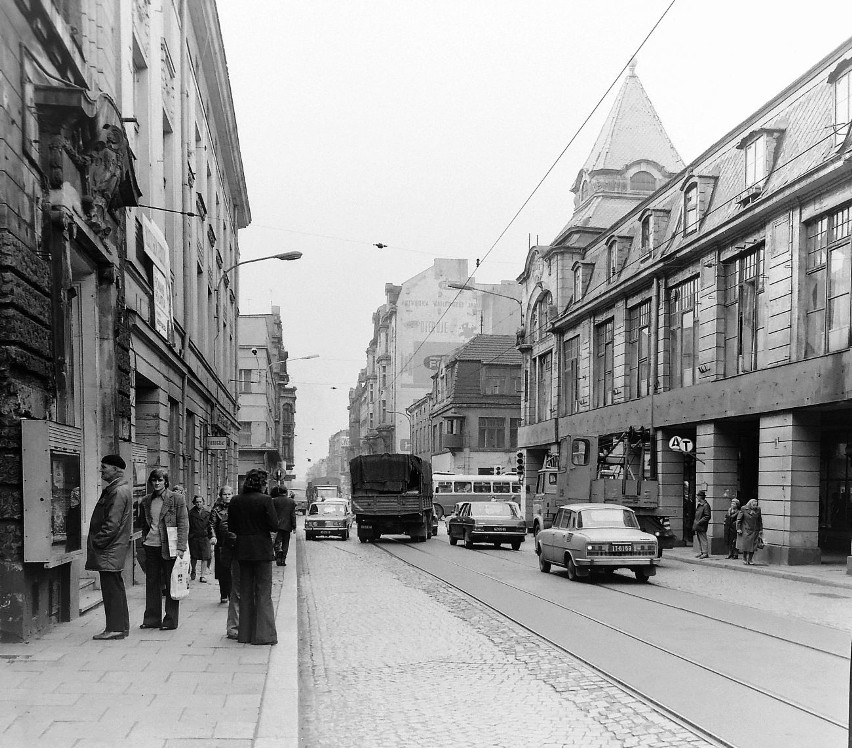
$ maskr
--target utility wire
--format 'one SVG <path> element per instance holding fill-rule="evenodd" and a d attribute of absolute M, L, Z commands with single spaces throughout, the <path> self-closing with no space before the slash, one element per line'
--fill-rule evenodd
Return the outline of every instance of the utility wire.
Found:
<path fill-rule="evenodd" d="M 618 82 L 624 72 L 643 47 L 674 5 L 677 0 L 672 0 L 635 50 L 631 55 L 589 113 L 569 140 L 566 145 L 504 228 L 481 259 L 479 266 L 485 261 L 530 201 L 576 139 L 610 92 Z M 391 390 L 397 378 L 405 371 L 434 331 L 449 311 L 462 292 L 461 288 L 450 304 L 443 312 L 420 344 L 411 355 L 401 369 L 395 373 L 390 388 Z M 471 281 L 473 273 L 465 280 L 465 285 Z"/>

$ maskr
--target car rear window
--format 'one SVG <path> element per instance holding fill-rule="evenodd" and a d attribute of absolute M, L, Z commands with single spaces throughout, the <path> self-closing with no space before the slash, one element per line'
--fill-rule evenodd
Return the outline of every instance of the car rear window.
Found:
<path fill-rule="evenodd" d="M 336 503 L 331 504 L 327 503 L 316 505 L 319 514 L 329 515 L 330 514 L 345 514 L 345 505 Z"/>
<path fill-rule="evenodd" d="M 580 516 L 581 524 L 583 528 L 607 527 L 625 527 L 633 529 L 639 529 L 638 523 L 635 516 L 632 511 L 613 509 L 589 509 L 582 512 Z"/>
<path fill-rule="evenodd" d="M 506 517 L 515 518 L 519 517 L 517 507 L 512 503 L 501 501 L 499 502 L 477 502 L 472 504 L 471 512 L 474 516 L 491 517 Z"/>

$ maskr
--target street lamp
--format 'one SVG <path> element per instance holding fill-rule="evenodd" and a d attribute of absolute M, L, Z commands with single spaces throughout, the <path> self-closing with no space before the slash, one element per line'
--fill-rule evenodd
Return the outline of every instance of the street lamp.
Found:
<path fill-rule="evenodd" d="M 222 281 L 227 275 L 228 272 L 241 265 L 272 259 L 278 259 L 284 261 L 289 261 L 301 259 L 303 253 L 300 251 L 290 251 L 252 259 L 242 260 L 223 270 L 217 285 L 217 292 Z"/>
<path fill-rule="evenodd" d="M 275 361 L 271 363 L 266 367 L 264 368 L 267 373 L 271 367 L 281 363 L 287 363 L 289 362 L 303 360 L 319 358 L 319 354 L 309 354 L 309 355 L 293 358 L 288 358 Z"/>
<path fill-rule="evenodd" d="M 524 328 L 523 307 L 522 302 L 513 296 L 475 287 L 469 286 L 466 283 L 448 282 L 447 286 L 453 289 L 463 291 L 472 291 L 497 296 L 511 300 L 519 305 L 520 319 L 520 327 Z"/>

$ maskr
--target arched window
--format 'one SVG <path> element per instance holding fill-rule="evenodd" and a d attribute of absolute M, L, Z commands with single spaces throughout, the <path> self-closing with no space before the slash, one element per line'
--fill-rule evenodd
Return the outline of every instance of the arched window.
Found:
<path fill-rule="evenodd" d="M 552 304 L 552 295 L 547 291 L 542 297 L 537 304 L 537 316 L 538 326 L 537 339 L 541 340 L 547 335 L 550 324 L 550 307 Z"/>
<path fill-rule="evenodd" d="M 580 198 L 582 202 L 587 198 L 588 194 L 588 180 L 584 179 L 581 185 L 580 194 Z"/>
<path fill-rule="evenodd" d="M 653 191 L 656 187 L 656 179 L 652 174 L 646 171 L 638 171 L 630 177 L 630 187 L 632 190 Z"/>

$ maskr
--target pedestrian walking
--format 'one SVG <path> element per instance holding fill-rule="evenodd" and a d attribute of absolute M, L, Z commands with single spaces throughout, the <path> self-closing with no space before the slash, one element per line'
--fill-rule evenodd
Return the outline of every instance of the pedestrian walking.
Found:
<path fill-rule="evenodd" d="M 240 592 L 238 642 L 254 644 L 277 644 L 277 634 L 271 596 L 273 548 L 272 535 L 277 532 L 278 520 L 272 500 L 265 492 L 267 484 L 267 471 L 252 468 L 246 475 L 242 493 L 232 499 L 228 511 L 228 530 L 236 535 L 234 555 L 239 567 L 239 586 Z"/>
<path fill-rule="evenodd" d="M 189 546 L 191 566 L 190 580 L 196 580 L 196 565 L 200 561 L 199 579 L 200 583 L 206 583 L 205 570 L 209 573 L 212 557 L 212 549 L 211 542 L 213 538 L 213 533 L 210 523 L 210 512 L 204 508 L 204 502 L 202 496 L 194 496 L 193 505 L 189 512 Z"/>
<path fill-rule="evenodd" d="M 189 524 L 188 513 L 184 497 L 170 490 L 168 474 L 165 469 L 156 468 L 149 474 L 148 485 L 149 491 L 141 502 L 143 519 L 143 546 L 145 551 L 146 605 L 141 628 L 159 628 L 163 630 L 177 629 L 179 622 L 179 601 L 171 597 L 170 577 L 177 557 L 183 557 L 187 547 Z M 162 585 L 165 579 L 165 614 L 163 616 Z"/>
<path fill-rule="evenodd" d="M 92 514 L 88 532 L 86 570 L 98 571 L 105 613 L 105 629 L 92 637 L 96 640 L 117 640 L 126 638 L 129 634 L 129 614 L 125 587 L 122 574 L 131 543 L 132 505 L 132 490 L 124 475 L 126 464 L 120 455 L 111 454 L 102 457 L 100 470 L 103 487 Z"/>
<path fill-rule="evenodd" d="M 736 529 L 738 538 L 737 545 L 739 549 L 743 554 L 745 564 L 753 564 L 754 552 L 762 546 L 762 534 L 763 527 L 761 511 L 758 505 L 757 499 L 751 499 L 739 513 L 736 523 Z"/>
<path fill-rule="evenodd" d="M 711 516 L 711 512 L 710 507 L 706 499 L 706 492 L 701 490 L 696 493 L 696 505 L 695 516 L 693 524 L 693 530 L 698 543 L 699 551 L 698 558 L 708 558 L 709 554 L 709 547 L 707 533 Z"/>
<path fill-rule="evenodd" d="M 738 559 L 737 540 L 737 530 L 736 528 L 737 520 L 740 510 L 740 503 L 735 497 L 730 501 L 730 506 L 725 515 L 724 522 L 724 539 L 729 552 L 726 558 L 731 559 Z"/>
<path fill-rule="evenodd" d="M 232 542 L 228 541 L 226 546 L 226 535 L 228 531 L 227 516 L 229 503 L 233 495 L 232 486 L 226 485 L 220 488 L 217 500 L 210 513 L 210 529 L 215 540 L 213 551 L 214 559 L 214 576 L 218 580 L 220 589 L 220 604 L 227 603 L 231 592 L 232 580 L 231 574 L 232 550 Z"/>
<path fill-rule="evenodd" d="M 281 566 L 286 566 L 286 558 L 288 553 L 291 534 L 296 532 L 296 518 L 295 501 L 286 488 L 277 490 L 277 495 L 273 493 L 273 502 L 278 522 L 274 546 L 276 565 Z"/>

